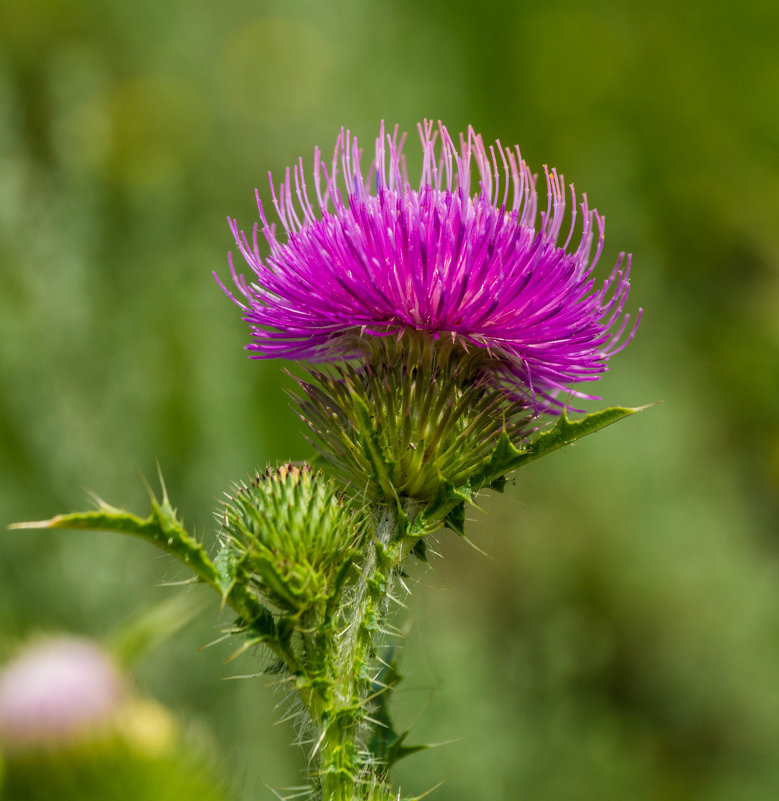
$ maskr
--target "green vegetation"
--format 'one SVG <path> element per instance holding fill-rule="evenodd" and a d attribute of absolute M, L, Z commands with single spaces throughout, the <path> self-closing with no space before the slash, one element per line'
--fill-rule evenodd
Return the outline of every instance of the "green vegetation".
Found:
<path fill-rule="evenodd" d="M 248 228 L 255 217 L 252 184 L 265 191 L 267 169 L 278 169 L 347 125 L 368 143 L 380 117 L 409 129 L 424 116 L 441 117 L 454 132 L 472 124 L 487 137 L 520 143 L 529 164 L 555 163 L 608 218 L 604 272 L 623 248 L 635 254 L 630 304 L 647 309 L 636 339 L 597 391 L 626 408 L 655 398 L 664 404 L 522 470 L 504 494 L 482 499 L 483 512 L 467 508 L 469 538 L 489 559 L 449 532 L 438 536 L 427 573 L 398 624 L 410 629 L 396 667 L 406 678 L 393 699 L 393 718 L 404 732 L 426 698 L 429 705 L 408 743 L 455 741 L 398 764 L 399 784 L 423 788 L 449 777 L 436 796 L 453 801 L 630 798 L 640 801 L 763 801 L 779 787 L 779 649 L 776 532 L 779 474 L 779 194 L 776 42 L 779 14 L 772 3 L 582 3 L 361 3 L 357 0 L 207 4 L 54 0 L 9 4 L 0 31 L 0 474 L 0 524 L 86 507 L 83 486 L 126 508 L 143 509 L 147 497 L 136 471 L 152 477 L 157 459 L 187 526 L 212 554 L 216 528 L 210 515 L 224 486 L 259 466 L 312 455 L 285 394 L 298 386 L 274 364 L 248 362 L 244 326 L 209 274 L 226 273 L 227 213 Z M 187 591 L 201 605 L 205 588 L 159 587 L 189 577 L 172 559 L 126 539 L 89 532 L 6 532 L 0 535 L 0 658 L 32 632 L 67 630 L 105 638 L 135 611 Z M 259 657 L 251 650 L 228 663 L 235 641 L 204 649 L 232 620 L 213 608 L 136 665 L 137 684 L 186 719 L 209 725 L 246 801 L 271 798 L 268 788 L 301 784 L 305 765 L 295 749 L 265 681 L 219 681 L 217 677 L 257 673 Z"/>

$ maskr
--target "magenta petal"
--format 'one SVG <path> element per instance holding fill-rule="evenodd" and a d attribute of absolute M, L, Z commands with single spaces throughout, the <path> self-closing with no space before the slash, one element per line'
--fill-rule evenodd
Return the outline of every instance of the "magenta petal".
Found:
<path fill-rule="evenodd" d="M 299 359 L 315 362 L 354 356 L 339 347 L 346 334 L 381 335 L 406 328 L 425 331 L 481 347 L 500 360 L 499 377 L 515 395 L 532 395 L 538 411 L 556 413 L 564 405 L 556 396 L 593 397 L 574 388 L 577 383 L 597 380 L 607 369 L 607 361 L 634 337 L 635 327 L 628 329 L 623 308 L 629 289 L 629 270 L 618 265 L 604 285 L 597 286 L 592 274 L 603 247 L 604 219 L 581 198 L 582 236 L 569 251 L 576 218 L 576 195 L 572 185 L 573 213 L 565 230 L 566 189 L 563 176 L 546 168 L 547 202 L 538 227 L 536 179 L 516 149 L 486 146 L 471 128 L 456 147 L 444 125 L 426 122 L 418 127 L 424 154 L 420 187 L 410 184 L 402 151 L 404 136 L 385 133 L 383 124 L 365 178 L 356 139 L 342 129 L 328 167 L 316 150 L 313 182 L 316 197 L 310 200 L 301 160 L 276 188 L 271 180 L 272 202 L 286 235 L 281 242 L 259 206 L 263 232 L 271 252 L 263 261 L 259 253 L 256 230 L 251 241 L 230 221 L 239 251 L 255 275 L 250 283 L 230 267 L 239 295 L 227 294 L 241 307 L 252 334 L 251 357 Z M 471 178 L 477 177 L 478 189 L 471 195 Z M 557 245 L 561 232 L 566 243 Z"/>

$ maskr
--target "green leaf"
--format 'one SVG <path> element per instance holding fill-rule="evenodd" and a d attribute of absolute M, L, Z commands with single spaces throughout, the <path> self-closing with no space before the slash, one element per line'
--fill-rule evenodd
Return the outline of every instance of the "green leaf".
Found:
<path fill-rule="evenodd" d="M 461 501 L 455 505 L 453 509 L 448 513 L 445 519 L 445 525 L 451 530 L 463 537 L 465 536 L 465 502 Z"/>
<path fill-rule="evenodd" d="M 414 545 L 411 552 L 421 561 L 427 563 L 428 560 L 427 555 L 427 546 L 424 538 L 420 538 Z"/>
<path fill-rule="evenodd" d="M 227 598 L 235 586 L 238 573 L 237 565 L 238 561 L 235 549 L 228 542 L 223 544 L 214 562 L 217 573 L 216 584 L 216 588 L 221 593 L 223 600 Z"/>
<path fill-rule="evenodd" d="M 217 559 L 219 567 L 210 560 L 201 544 L 187 533 L 170 503 L 163 483 L 163 499 L 160 503 L 151 492 L 151 508 L 149 516 L 144 519 L 124 510 L 112 506 L 98 499 L 98 510 L 60 515 L 47 520 L 12 524 L 11 529 L 51 529 L 108 531 L 140 537 L 174 556 L 191 569 L 201 581 L 212 587 L 240 616 L 245 624 L 263 631 L 272 631 L 274 627 L 272 615 L 257 599 L 247 586 L 247 582 L 238 580 L 228 554 L 221 559 Z"/>
<path fill-rule="evenodd" d="M 409 529 L 408 534 L 414 537 L 422 536 L 436 529 L 444 522 L 449 523 L 449 517 L 453 515 L 451 522 L 454 531 L 461 533 L 456 526 L 461 522 L 464 524 L 464 504 L 473 502 L 473 494 L 467 484 L 458 488 L 448 481 L 441 478 L 436 495 L 431 503 L 426 506 L 414 519 Z M 463 507 L 461 518 L 454 510 L 459 506 Z"/>
<path fill-rule="evenodd" d="M 589 414 L 578 420 L 571 422 L 564 409 L 552 427 L 542 432 L 534 439 L 518 448 L 512 443 L 505 431 L 501 436 L 495 449 L 480 469 L 470 477 L 470 486 L 474 491 L 489 486 L 500 491 L 504 486 L 506 474 L 528 463 L 573 443 L 578 440 L 646 408 L 646 406 L 637 408 L 613 407 Z"/>
<path fill-rule="evenodd" d="M 430 746 L 422 744 L 411 746 L 404 745 L 405 740 L 411 730 L 405 730 L 398 735 L 393 732 L 394 738 L 385 744 L 385 755 L 383 761 L 388 769 L 401 759 L 423 750 L 426 750 Z"/>
<path fill-rule="evenodd" d="M 478 491 L 487 487 L 502 492 L 506 483 L 506 474 L 530 462 L 573 443 L 579 439 L 646 408 L 614 407 L 587 415 L 572 423 L 564 410 L 551 428 L 541 432 L 535 439 L 516 447 L 506 432 L 501 434 L 494 449 L 477 470 L 459 487 L 442 478 L 437 492 L 432 501 L 416 516 L 407 533 L 414 538 L 422 537 L 444 524 L 461 536 L 465 535 L 465 505 L 473 503 Z"/>
<path fill-rule="evenodd" d="M 201 544 L 188 534 L 176 517 L 175 511 L 165 496 L 162 503 L 152 496 L 150 515 L 144 519 L 99 500 L 98 510 L 59 515 L 47 520 L 12 524 L 11 529 L 53 529 L 110 531 L 140 537 L 173 555 L 192 569 L 202 581 L 218 589 L 219 575 L 217 569 L 206 554 Z"/>
<path fill-rule="evenodd" d="M 497 478 L 488 484 L 487 486 L 495 491 L 500 493 L 504 492 L 507 482 L 506 476 L 502 475 Z"/>
<path fill-rule="evenodd" d="M 131 665 L 148 652 L 173 635 L 204 611 L 207 597 L 200 593 L 185 592 L 177 594 L 138 613 L 120 625 L 109 637 L 106 642 L 108 648 L 122 665 Z"/>
<path fill-rule="evenodd" d="M 411 730 L 405 730 L 398 734 L 390 718 L 388 706 L 391 693 L 402 678 L 397 669 L 397 663 L 390 655 L 390 659 L 386 662 L 379 675 L 373 683 L 375 694 L 375 708 L 371 712 L 371 718 L 376 723 L 368 743 L 368 748 L 375 759 L 388 770 L 399 760 L 414 753 L 424 750 L 429 746 L 423 745 L 409 746 L 403 745 Z"/>

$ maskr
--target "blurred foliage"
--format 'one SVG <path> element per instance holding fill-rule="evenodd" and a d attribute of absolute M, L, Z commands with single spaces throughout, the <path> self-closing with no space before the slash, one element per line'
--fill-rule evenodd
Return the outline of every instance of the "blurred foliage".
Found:
<path fill-rule="evenodd" d="M 647 309 L 638 337 L 599 386 L 608 403 L 631 405 L 662 399 L 665 404 L 524 471 L 506 497 L 492 499 L 470 532 L 493 561 L 442 535 L 439 549 L 445 556 L 414 598 L 397 705 L 410 722 L 428 704 L 411 739 L 462 740 L 409 760 L 399 773 L 405 789 L 420 791 L 449 775 L 437 796 L 455 801 L 483 798 L 751 801 L 779 791 L 779 642 L 776 521 L 779 478 L 779 145 L 778 6 L 765 0 L 675 3 L 553 2 L 385 2 L 290 0 L 201 3 L 101 0 L 31 0 L 3 4 L 0 32 L 0 471 L 0 521 L 39 519 L 84 506 L 83 484 L 114 503 L 142 510 L 146 499 L 136 471 L 152 476 L 158 458 L 179 510 L 203 532 L 221 491 L 258 464 L 305 457 L 309 450 L 285 396 L 281 365 L 246 360 L 244 326 L 209 274 L 225 270 L 228 213 L 252 225 L 254 185 L 265 193 L 266 174 L 330 144 L 343 123 L 369 143 L 381 117 L 410 130 L 421 117 L 442 118 L 454 132 L 471 123 L 488 138 L 520 143 L 530 165 L 555 164 L 608 216 L 606 263 L 624 249 L 634 252 L 633 306 Z M 153 585 L 181 578 L 178 569 L 138 543 L 89 533 L 13 533 L 0 539 L 0 653 L 31 631 L 61 629 L 108 636 L 115 621 L 180 590 Z M 218 677 L 257 671 L 256 656 L 225 666 L 223 645 L 197 653 L 228 622 L 215 607 L 140 664 L 139 684 L 186 716 L 209 722 L 248 799 L 271 798 L 268 787 L 299 784 L 299 760 L 264 681 L 220 682 Z"/>
<path fill-rule="evenodd" d="M 8 662 L 0 663 L 0 749 L 6 756 L 5 781 L 0 781 L 0 797 L 5 801 L 173 801 L 194 798 L 204 801 L 225 801 L 232 796 L 229 780 L 224 775 L 207 732 L 191 725 L 182 727 L 162 705 L 136 694 L 121 667 L 98 644 L 84 638 L 55 635 L 49 638 L 34 638 L 23 644 Z M 130 627 L 159 634 L 162 619 L 170 608 L 168 604 L 159 605 L 156 620 L 134 620 Z M 163 627 L 178 626 L 176 621 L 167 621 Z"/>
<path fill-rule="evenodd" d="M 0 797 L 5 801 L 133 801 L 181 801 L 195 797 L 201 801 L 225 801 L 229 797 L 225 779 L 210 761 L 205 742 L 200 742 L 189 732 L 185 732 L 187 742 L 175 742 L 181 738 L 167 712 L 152 702 L 137 701 L 126 712 L 122 730 L 119 734 L 65 749 L 33 754 L 8 760 L 6 781 L 0 789 Z"/>

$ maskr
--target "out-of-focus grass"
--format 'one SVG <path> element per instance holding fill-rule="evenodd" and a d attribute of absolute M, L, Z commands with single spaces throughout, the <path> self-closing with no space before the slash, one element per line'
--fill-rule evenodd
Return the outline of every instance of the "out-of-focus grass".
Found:
<path fill-rule="evenodd" d="M 622 249 L 634 251 L 633 307 L 646 307 L 642 329 L 599 388 L 609 403 L 665 403 L 524 471 L 504 497 L 485 500 L 486 514 L 473 510 L 472 538 L 496 558 L 491 561 L 441 535 L 442 561 L 412 604 L 414 626 L 403 656 L 408 688 L 399 692 L 398 709 L 409 721 L 428 702 L 413 738 L 463 741 L 411 758 L 401 771 L 404 787 L 416 792 L 449 774 L 440 796 L 453 799 L 621 797 L 742 801 L 769 797 L 778 787 L 776 498 L 779 481 L 779 234 L 777 9 L 768 2 L 629 5 L 614 3 L 404 3 L 229 2 L 224 4 L 35 0 L 5 6 L 0 34 L 0 471 L 0 521 L 41 518 L 84 506 L 83 484 L 111 502 L 142 510 L 146 500 L 136 470 L 152 478 L 159 459 L 172 496 L 190 524 L 203 532 L 222 489 L 258 464 L 307 456 L 308 449 L 285 396 L 280 364 L 248 362 L 241 348 L 247 337 L 237 311 L 215 286 L 209 270 L 225 271 L 228 213 L 250 226 L 254 218 L 252 188 L 266 186 L 265 173 L 330 146 L 340 125 L 349 125 L 368 146 L 381 117 L 409 129 L 423 116 L 440 117 L 456 132 L 472 122 L 487 138 L 520 143 L 530 164 L 555 163 L 607 215 L 607 263 Z M 153 586 L 181 577 L 176 567 L 136 543 L 91 535 L 15 533 L 0 537 L 0 650 L 33 630 L 66 628 L 100 636 L 140 606 L 179 590 Z M 253 656 L 225 666 L 226 646 L 196 652 L 227 623 L 215 610 L 148 658 L 139 668 L 140 684 L 186 716 L 208 720 L 245 784 L 245 799 L 271 797 L 264 785 L 297 784 L 301 765 L 288 729 L 269 726 L 281 713 L 265 681 L 220 682 L 219 677 L 256 670 Z"/>

